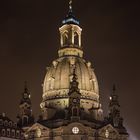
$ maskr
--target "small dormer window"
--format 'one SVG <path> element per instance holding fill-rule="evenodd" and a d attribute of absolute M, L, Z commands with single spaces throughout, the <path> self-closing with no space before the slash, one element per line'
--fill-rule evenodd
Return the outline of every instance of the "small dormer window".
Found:
<path fill-rule="evenodd" d="M 14 123 L 14 127 L 16 128 L 17 127 L 17 123 Z"/>
<path fill-rule="evenodd" d="M 11 128 L 12 126 L 12 122 L 10 120 L 9 125 Z"/>
<path fill-rule="evenodd" d="M 8 122 L 7 119 L 4 123 L 5 126 L 8 126 Z"/>

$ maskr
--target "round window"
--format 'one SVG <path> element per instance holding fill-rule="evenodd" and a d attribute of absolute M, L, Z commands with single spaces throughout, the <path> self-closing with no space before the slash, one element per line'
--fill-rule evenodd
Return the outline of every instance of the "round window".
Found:
<path fill-rule="evenodd" d="M 79 128 L 78 127 L 74 127 L 73 126 L 72 131 L 74 134 L 78 134 L 79 132 Z"/>

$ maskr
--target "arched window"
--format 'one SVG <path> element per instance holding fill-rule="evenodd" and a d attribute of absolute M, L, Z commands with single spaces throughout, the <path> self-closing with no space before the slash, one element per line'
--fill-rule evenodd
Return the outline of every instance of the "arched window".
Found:
<path fill-rule="evenodd" d="M 10 129 L 7 129 L 7 136 L 10 137 Z"/>
<path fill-rule="evenodd" d="M 77 32 L 74 32 L 74 44 L 79 46 L 79 36 Z"/>
<path fill-rule="evenodd" d="M 16 137 L 19 138 L 20 136 L 20 132 L 18 131 L 16 131 Z"/>
<path fill-rule="evenodd" d="M 12 137 L 15 137 L 15 130 L 12 130 Z"/>
<path fill-rule="evenodd" d="M 79 114 L 78 108 L 77 107 L 73 107 L 72 110 L 72 116 L 78 116 Z"/>
<path fill-rule="evenodd" d="M 28 117 L 24 116 L 23 119 L 23 124 L 26 125 L 28 124 Z"/>
<path fill-rule="evenodd" d="M 2 135 L 5 136 L 5 129 L 2 129 Z"/>
<path fill-rule="evenodd" d="M 10 120 L 9 125 L 11 128 L 12 126 L 12 122 Z"/>
<path fill-rule="evenodd" d="M 68 33 L 65 31 L 62 36 L 63 36 L 63 46 L 68 45 L 69 44 L 68 37 Z"/>

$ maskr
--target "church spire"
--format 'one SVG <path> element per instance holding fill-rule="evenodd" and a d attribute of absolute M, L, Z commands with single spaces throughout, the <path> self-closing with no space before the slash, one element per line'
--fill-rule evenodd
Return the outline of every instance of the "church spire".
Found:
<path fill-rule="evenodd" d="M 18 126 L 22 127 L 27 126 L 33 123 L 34 122 L 34 118 L 32 114 L 32 106 L 30 96 L 31 98 L 30 92 L 29 92 L 27 87 L 27 83 L 25 80 L 24 87 L 24 92 L 22 93 L 22 97 L 20 101 L 19 108 L 20 108 L 20 112 L 18 116 L 17 117 L 18 120 L 17 121 Z"/>
<path fill-rule="evenodd" d="M 116 87 L 117 86 L 113 85 L 112 92 L 110 96 L 109 109 L 109 117 L 112 122 L 113 126 L 116 127 L 123 127 L 123 119 L 120 114 L 120 106 L 118 98 L 119 98 L 116 92 Z"/>
<path fill-rule="evenodd" d="M 27 83 L 27 81 L 25 81 L 24 84 L 24 91 L 22 95 L 23 96 L 22 99 L 26 99 L 27 100 L 28 99 L 29 101 L 31 96 L 28 90 Z"/>
<path fill-rule="evenodd" d="M 76 18 L 73 12 L 72 1 L 73 0 L 70 0 L 69 3 L 69 10 L 67 15 L 62 22 L 63 25 L 68 24 L 70 24 L 79 25 L 79 22 Z"/>

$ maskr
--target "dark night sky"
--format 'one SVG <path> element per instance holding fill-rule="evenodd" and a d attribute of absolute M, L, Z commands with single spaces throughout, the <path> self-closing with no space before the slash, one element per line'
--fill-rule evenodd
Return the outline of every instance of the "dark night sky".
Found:
<path fill-rule="evenodd" d="M 99 83 L 101 96 L 104 110 L 107 110 L 108 98 L 113 84 L 116 83 L 121 106 L 121 111 L 122 115 L 125 119 L 125 124 L 132 136 L 131 140 L 136 140 L 140 139 L 140 95 L 139 91 L 140 83 L 140 40 L 139 42 L 140 34 L 140 13 L 138 0 L 129 1 L 117 0 L 75 0 L 73 5 L 75 14 L 80 21 L 80 24 L 83 29 L 82 36 L 82 42 L 84 49 L 85 59 L 91 61 L 96 73 Z M 68 0 L 2 0 L 0 2 L 0 112 L 5 112 L 10 118 L 15 119 L 18 109 L 19 102 L 24 86 L 24 81 L 27 80 L 32 97 L 33 111 L 36 116 L 40 113 L 39 103 L 41 102 L 42 90 L 41 84 L 42 84 L 46 71 L 46 66 L 49 66 L 54 59 L 57 58 L 57 50 L 59 47 L 59 33 L 58 29 L 61 25 L 61 21 L 68 11 Z"/>

